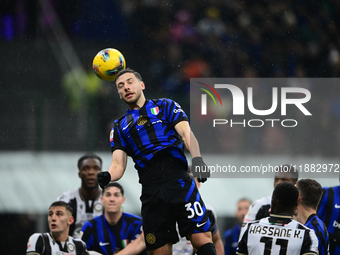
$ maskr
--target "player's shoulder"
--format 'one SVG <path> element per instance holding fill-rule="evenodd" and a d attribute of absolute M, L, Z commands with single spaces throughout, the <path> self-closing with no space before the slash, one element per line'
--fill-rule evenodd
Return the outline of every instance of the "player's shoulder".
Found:
<path fill-rule="evenodd" d="M 271 204 L 271 196 L 267 196 L 269 197 L 263 197 L 254 201 L 253 202 L 249 208 L 249 212 L 258 211 L 262 206 L 266 205 Z"/>
<path fill-rule="evenodd" d="M 134 214 L 129 213 L 125 212 L 123 212 L 123 216 L 128 219 L 131 219 L 137 221 L 142 221 L 142 218 L 141 217 Z"/>
<path fill-rule="evenodd" d="M 292 219 L 290 223 L 288 224 L 291 226 L 296 229 L 307 230 L 309 231 L 312 230 L 311 228 L 293 219 Z"/>
<path fill-rule="evenodd" d="M 81 232 L 84 232 L 88 229 L 94 229 L 92 228 L 98 224 L 103 224 L 103 220 L 102 220 L 101 216 L 97 216 L 89 220 L 84 223 L 81 229 Z"/>
<path fill-rule="evenodd" d="M 178 107 L 180 107 L 180 105 L 175 101 L 169 98 L 159 98 L 157 99 L 151 99 L 150 101 L 154 104 L 158 105 L 159 106 L 165 105 L 174 104 Z"/>
<path fill-rule="evenodd" d="M 271 204 L 271 196 L 266 196 L 268 197 L 263 197 L 254 201 L 253 204 L 258 204 L 262 205 Z"/>
<path fill-rule="evenodd" d="M 126 118 L 127 114 L 125 114 L 115 120 L 113 124 L 113 126 L 117 126 Z"/>
<path fill-rule="evenodd" d="M 70 202 L 68 201 L 76 197 L 77 193 L 79 192 L 79 188 L 75 188 L 70 190 L 69 190 L 62 193 L 57 199 L 59 201 L 61 201 Z"/>
<path fill-rule="evenodd" d="M 41 236 L 42 238 L 42 233 L 36 233 L 32 234 L 29 238 L 29 242 L 28 240 L 29 243 L 33 243 L 37 241 Z"/>

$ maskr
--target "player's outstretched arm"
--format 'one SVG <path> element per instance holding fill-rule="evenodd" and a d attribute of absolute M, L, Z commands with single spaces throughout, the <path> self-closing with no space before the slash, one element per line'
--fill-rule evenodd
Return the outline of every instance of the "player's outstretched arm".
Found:
<path fill-rule="evenodd" d="M 123 151 L 118 149 L 113 151 L 111 164 L 107 172 L 99 172 L 97 176 L 98 182 L 101 187 L 102 188 L 107 185 L 110 181 L 116 181 L 120 179 L 123 175 L 125 171 L 127 163 L 127 153 Z"/>
<path fill-rule="evenodd" d="M 191 130 L 190 127 L 189 123 L 186 121 L 182 121 L 178 123 L 177 123 L 175 127 L 176 132 L 180 135 L 186 147 L 190 153 L 192 158 L 192 172 L 199 182 L 205 182 L 210 175 L 208 168 L 204 162 L 201 156 L 200 151 L 199 144 L 195 136 Z M 199 170 L 203 170 L 205 171 L 198 172 L 197 169 Z"/>
<path fill-rule="evenodd" d="M 181 121 L 175 125 L 175 129 L 176 131 L 181 137 L 183 141 L 185 146 L 190 153 L 192 157 L 192 158 L 201 156 L 198 142 L 192 131 L 191 131 L 189 123 L 186 121 Z"/>
<path fill-rule="evenodd" d="M 143 231 L 138 237 L 138 238 L 134 240 L 125 247 L 124 249 L 117 253 L 114 254 L 116 255 L 135 255 L 142 253 L 146 248 L 144 236 L 144 235 Z"/>

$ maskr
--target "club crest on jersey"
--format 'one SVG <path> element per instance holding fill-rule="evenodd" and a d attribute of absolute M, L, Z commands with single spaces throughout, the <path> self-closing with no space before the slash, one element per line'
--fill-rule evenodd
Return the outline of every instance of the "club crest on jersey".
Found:
<path fill-rule="evenodd" d="M 147 118 L 142 116 L 143 115 L 139 116 L 138 120 L 137 121 L 137 125 L 142 126 L 140 125 L 144 125 L 147 121 Z"/>
<path fill-rule="evenodd" d="M 153 107 L 155 108 L 151 108 L 150 110 L 153 115 L 157 115 L 159 112 L 159 108 L 157 107 Z"/>
<path fill-rule="evenodd" d="M 67 246 L 69 251 L 72 252 L 75 250 L 75 246 L 71 243 L 68 243 Z"/>
<path fill-rule="evenodd" d="M 94 209 L 98 212 L 102 211 L 103 209 L 103 205 L 101 203 L 97 203 L 94 205 Z"/>

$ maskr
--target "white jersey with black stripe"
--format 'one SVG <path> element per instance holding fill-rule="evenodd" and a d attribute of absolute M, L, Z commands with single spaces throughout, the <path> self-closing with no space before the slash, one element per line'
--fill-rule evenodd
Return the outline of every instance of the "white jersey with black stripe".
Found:
<path fill-rule="evenodd" d="M 263 254 L 267 255 L 276 254 L 303 255 L 301 254 L 318 254 L 318 240 L 313 230 L 292 219 L 292 217 L 279 215 L 275 215 L 271 214 L 270 217 L 267 217 L 260 220 L 247 223 L 241 232 L 237 250 L 237 254 L 245 254 L 254 255 Z"/>
<path fill-rule="evenodd" d="M 269 197 L 263 197 L 253 202 L 244 218 L 243 222 L 246 223 L 250 222 L 251 221 L 258 220 L 269 216 L 269 211 L 271 203 L 271 196 L 267 196 Z"/>
<path fill-rule="evenodd" d="M 79 188 L 67 191 L 57 198 L 58 201 L 63 201 L 70 204 L 73 209 L 73 215 L 75 219 L 74 225 L 71 225 L 70 231 L 70 235 L 71 235 L 75 238 L 80 238 L 80 233 L 81 229 L 85 222 L 90 220 L 97 216 L 102 215 L 103 211 L 103 205 L 100 199 L 100 195 L 94 200 L 87 200 L 81 196 Z"/>
<path fill-rule="evenodd" d="M 65 254 L 70 255 L 87 255 L 89 254 L 86 248 L 86 244 L 82 240 L 73 238 L 69 236 L 67 241 L 65 243 L 56 241 L 50 233 L 35 233 L 30 237 L 27 245 L 27 249 L 26 254 L 29 255 L 61 255 Z"/>

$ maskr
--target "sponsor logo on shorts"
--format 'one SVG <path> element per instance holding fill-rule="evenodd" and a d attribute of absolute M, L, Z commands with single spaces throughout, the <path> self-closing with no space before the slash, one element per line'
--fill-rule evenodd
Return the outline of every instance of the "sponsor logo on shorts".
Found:
<path fill-rule="evenodd" d="M 208 222 L 206 222 L 199 224 L 198 222 L 196 225 L 197 227 L 201 227 L 207 223 Z"/>
<path fill-rule="evenodd" d="M 156 240 L 156 238 L 152 233 L 148 233 L 146 236 L 146 241 L 150 244 L 154 244 Z"/>

